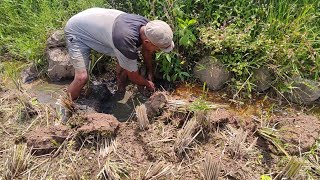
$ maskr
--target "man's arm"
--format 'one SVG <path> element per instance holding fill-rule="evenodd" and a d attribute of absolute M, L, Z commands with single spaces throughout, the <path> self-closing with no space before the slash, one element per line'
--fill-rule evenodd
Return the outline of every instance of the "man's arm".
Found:
<path fill-rule="evenodd" d="M 147 70 L 148 80 L 153 81 L 153 68 L 152 59 L 153 53 L 149 51 L 147 51 L 143 46 L 142 48 L 142 52 L 141 52 L 144 59 L 144 62 L 147 68 Z"/>
<path fill-rule="evenodd" d="M 127 73 L 129 79 L 134 83 L 138 85 L 146 86 L 149 90 L 155 90 L 155 87 L 152 81 L 149 81 L 143 78 L 138 72 L 139 71 L 134 71 L 132 72 L 125 70 Z"/>

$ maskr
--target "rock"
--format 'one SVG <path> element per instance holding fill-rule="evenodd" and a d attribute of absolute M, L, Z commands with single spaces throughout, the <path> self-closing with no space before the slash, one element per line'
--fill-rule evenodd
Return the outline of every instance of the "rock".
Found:
<path fill-rule="evenodd" d="M 86 119 L 87 121 L 84 125 L 77 129 L 78 136 L 77 134 L 77 136 L 81 138 L 90 136 L 90 135 L 102 137 L 111 137 L 115 136 L 120 124 L 120 123 L 113 115 L 100 113 L 90 113 L 86 115 Z"/>
<path fill-rule="evenodd" d="M 317 117 L 308 115 L 300 115 L 300 116 L 289 118 L 283 118 L 276 120 L 280 123 L 278 125 L 279 127 L 277 132 L 277 136 L 284 142 L 284 144 L 289 147 L 286 148 L 290 155 L 298 155 L 305 152 L 309 151 L 311 148 L 316 142 L 319 137 L 320 133 L 320 122 Z"/>
<path fill-rule="evenodd" d="M 61 47 L 56 47 L 58 48 L 51 48 L 47 49 L 46 54 L 48 62 L 48 77 L 53 81 L 59 81 L 63 79 L 69 79 L 73 77 L 74 77 L 74 69 L 69 60 L 69 56 L 67 51 L 66 49 Z"/>
<path fill-rule="evenodd" d="M 273 78 L 272 74 L 270 70 L 264 67 L 262 67 L 254 71 L 253 79 L 255 80 L 254 83 L 256 85 L 256 89 L 259 93 L 260 92 L 264 91 L 270 88 L 272 84 Z"/>
<path fill-rule="evenodd" d="M 53 81 L 59 81 L 63 79 L 69 79 L 73 77 L 74 77 L 74 69 L 72 65 L 69 60 L 69 56 L 67 50 L 63 31 L 59 30 L 55 32 L 48 38 L 46 52 L 45 52 L 48 63 L 48 77 Z"/>
<path fill-rule="evenodd" d="M 33 64 L 24 69 L 21 73 L 21 78 L 23 83 L 30 83 L 37 79 L 39 74 L 37 70 L 35 65 Z"/>
<path fill-rule="evenodd" d="M 155 92 L 148 100 L 145 104 L 147 111 L 147 115 L 149 119 L 151 119 L 161 114 L 162 110 L 166 104 L 167 103 L 167 99 L 165 93 L 161 92 Z"/>
<path fill-rule="evenodd" d="M 31 149 L 32 154 L 36 155 L 40 155 L 49 154 L 53 152 L 58 149 L 61 144 L 63 143 L 70 134 L 70 133 L 69 129 L 65 126 L 60 125 L 58 126 L 53 126 L 40 128 L 36 130 L 32 131 L 26 135 L 27 145 L 27 146 L 32 148 Z"/>
<path fill-rule="evenodd" d="M 64 47 L 66 47 L 66 43 L 65 39 L 64 32 L 63 30 L 58 30 L 54 32 L 47 40 L 47 48 Z"/>
<path fill-rule="evenodd" d="M 320 83 L 315 81 L 310 80 L 301 78 L 296 78 L 293 80 L 293 84 L 290 86 L 294 87 L 290 93 L 285 93 L 285 96 L 291 101 L 300 104 L 311 104 L 320 97 Z"/>
<path fill-rule="evenodd" d="M 222 88 L 226 81 L 228 81 L 230 77 L 230 73 L 226 70 L 221 62 L 214 60 L 212 57 L 208 56 L 198 62 L 198 65 L 196 65 L 193 71 L 195 76 L 200 79 L 200 81 L 204 83 L 205 82 L 208 88 L 212 90 L 218 90 Z"/>

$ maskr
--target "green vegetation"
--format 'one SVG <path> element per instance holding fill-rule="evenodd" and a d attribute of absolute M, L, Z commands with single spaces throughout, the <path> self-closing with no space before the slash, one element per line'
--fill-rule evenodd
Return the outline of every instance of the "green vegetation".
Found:
<path fill-rule="evenodd" d="M 49 1 L 27 0 L 2 0 L 0 4 L 0 53 L 8 52 L 20 58 L 41 65 L 45 64 L 43 56 L 46 38 L 54 30 L 63 28 L 66 20 L 76 13 L 84 9 L 95 6 L 104 7 L 110 7 L 145 16 L 151 19 L 160 19 L 169 23 L 174 30 L 174 40 L 176 47 L 171 54 L 160 53 L 156 55 L 159 71 L 163 73 L 163 77 L 169 81 L 184 80 L 191 76 L 191 70 L 196 61 L 206 55 L 210 55 L 215 59 L 220 60 L 233 75 L 229 84 L 231 89 L 240 93 L 240 97 L 249 96 L 255 88 L 253 72 L 262 67 L 267 67 L 274 75 L 274 87 L 281 93 L 291 90 L 291 77 L 301 77 L 315 80 L 319 80 L 320 60 L 319 56 L 320 40 L 320 2 L 316 0 L 260 0 L 256 1 L 248 0 L 232 0 L 228 1 L 220 0 L 166 0 L 112 1 L 108 0 L 80 1 L 62 1 L 53 0 Z"/>

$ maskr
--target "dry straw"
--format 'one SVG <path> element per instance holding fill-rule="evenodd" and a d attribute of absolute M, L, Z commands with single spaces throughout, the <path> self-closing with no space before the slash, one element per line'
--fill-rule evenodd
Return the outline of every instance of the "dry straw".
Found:
<path fill-rule="evenodd" d="M 171 174 L 172 165 L 166 165 L 165 162 L 161 161 L 159 162 L 157 162 L 154 166 L 153 164 L 151 165 L 150 166 L 146 173 L 142 179 L 143 180 L 151 180 L 164 179 L 170 174 Z"/>
<path fill-rule="evenodd" d="M 248 134 L 248 132 L 243 130 L 242 128 L 240 129 L 235 129 L 230 126 L 227 126 L 229 130 L 231 133 L 231 137 L 229 141 L 229 144 L 228 149 L 234 159 L 236 159 L 243 156 L 245 154 L 246 148 L 246 144 L 245 144 Z"/>
<path fill-rule="evenodd" d="M 15 145 L 14 147 L 10 149 L 9 154 L 9 156 L 5 163 L 5 171 L 3 177 L 5 180 L 9 180 L 14 179 L 26 170 L 31 159 L 31 154 L 28 150 L 26 145 Z"/>
<path fill-rule="evenodd" d="M 202 175 L 203 173 L 203 179 L 206 180 L 218 180 L 220 171 L 220 164 L 219 162 L 214 160 L 211 155 L 206 155 L 206 157 L 202 165 L 202 171 L 203 169 Z"/>
<path fill-rule="evenodd" d="M 179 130 L 174 146 L 174 149 L 178 156 L 181 157 L 185 154 L 186 154 L 186 151 L 197 136 L 202 130 L 201 125 L 202 120 L 196 117 L 199 117 L 196 115 L 190 120 L 185 122 L 185 123 L 182 128 L 182 129 Z"/>
<path fill-rule="evenodd" d="M 137 105 L 135 109 L 136 113 L 137 119 L 140 129 L 141 130 L 147 130 L 149 126 L 150 125 L 149 120 L 147 116 L 147 112 L 146 107 L 143 103 L 142 105 L 138 106 Z"/>

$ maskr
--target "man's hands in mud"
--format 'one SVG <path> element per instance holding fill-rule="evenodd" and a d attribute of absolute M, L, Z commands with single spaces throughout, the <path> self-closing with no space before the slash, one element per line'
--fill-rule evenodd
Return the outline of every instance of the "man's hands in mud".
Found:
<path fill-rule="evenodd" d="M 147 79 L 148 85 L 146 86 L 148 90 L 155 91 L 155 86 L 153 82 L 148 80 Z"/>

